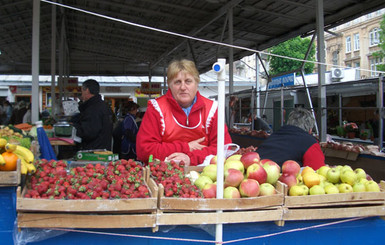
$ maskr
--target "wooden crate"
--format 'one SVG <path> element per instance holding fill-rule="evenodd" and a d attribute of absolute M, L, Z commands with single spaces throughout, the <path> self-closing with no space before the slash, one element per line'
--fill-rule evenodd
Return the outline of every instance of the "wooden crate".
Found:
<path fill-rule="evenodd" d="M 17 161 L 17 169 L 14 171 L 0 171 L 0 186 L 16 186 L 20 185 L 21 179 L 21 172 L 20 174 L 21 163 L 19 159 Z"/>
<path fill-rule="evenodd" d="M 284 205 L 283 221 L 292 220 L 304 220 L 327 219 L 349 218 L 356 217 L 377 216 L 381 216 L 385 215 L 385 182 L 383 180 L 380 184 L 381 188 L 381 192 L 344 193 L 319 195 L 299 196 L 287 196 L 287 185 L 286 187 Z"/>
<path fill-rule="evenodd" d="M 287 185 L 283 185 L 285 190 L 284 191 L 285 195 L 284 202 L 284 206 L 288 208 L 298 208 L 319 207 L 342 206 L 374 205 L 385 205 L 385 181 L 381 181 L 380 184 L 381 188 L 381 192 L 370 192 L 348 193 L 329 194 L 321 195 L 293 196 L 288 196 L 288 190 Z"/>
<path fill-rule="evenodd" d="M 148 186 L 151 193 L 150 198 L 121 199 L 111 200 L 56 200 L 42 199 L 24 198 L 18 188 L 16 208 L 18 213 L 18 228 L 32 227 L 37 228 L 95 228 L 123 228 L 146 227 L 156 227 L 156 217 L 158 190 L 154 181 L 149 181 Z"/>

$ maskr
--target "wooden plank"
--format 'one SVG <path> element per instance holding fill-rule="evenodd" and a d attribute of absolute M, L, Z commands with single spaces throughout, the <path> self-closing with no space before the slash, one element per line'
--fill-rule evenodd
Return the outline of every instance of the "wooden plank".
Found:
<path fill-rule="evenodd" d="M 158 214 L 157 221 L 157 225 L 183 225 L 206 224 L 218 224 L 239 223 L 258 222 L 271 221 L 282 220 L 282 215 L 283 213 L 281 208 L 273 210 L 244 211 L 228 212 L 217 211 L 219 212 L 188 213 L 184 212 L 180 213 L 166 213 Z"/>
<path fill-rule="evenodd" d="M 19 158 L 17 161 L 17 166 L 16 171 L 0 171 L 0 186 L 17 186 L 20 184 L 21 176 L 20 170 L 21 168 L 21 163 Z"/>
<path fill-rule="evenodd" d="M 379 216 L 385 215 L 385 204 L 380 206 L 368 206 L 336 208 L 323 208 L 315 209 L 311 208 L 307 209 L 286 209 L 283 213 L 283 220 L 294 220 L 292 221 L 299 220 L 307 220 L 328 219 L 349 218 L 356 217 Z"/>
<path fill-rule="evenodd" d="M 151 227 L 155 227 L 156 219 L 156 214 L 143 214 L 121 215 L 100 215 L 78 214 L 70 214 L 48 213 L 19 213 L 17 218 L 18 222 L 18 228 L 128 228 Z"/>
<path fill-rule="evenodd" d="M 270 196 L 250 198 L 221 199 L 187 198 L 171 198 L 161 197 L 159 203 L 159 209 L 164 210 L 177 210 L 206 211 L 225 210 L 252 210 L 272 207 L 281 206 L 283 203 L 283 194 L 282 193 Z"/>

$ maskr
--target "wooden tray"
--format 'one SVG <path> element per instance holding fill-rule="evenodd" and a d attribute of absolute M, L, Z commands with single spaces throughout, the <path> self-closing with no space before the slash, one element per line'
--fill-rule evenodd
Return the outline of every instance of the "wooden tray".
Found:
<path fill-rule="evenodd" d="M 41 213 L 45 212 L 72 213 L 90 212 L 95 213 L 121 213 L 134 212 L 138 213 L 143 212 L 149 212 L 156 211 L 157 205 L 158 188 L 153 180 L 150 180 L 147 184 L 150 191 L 150 198 L 115 199 L 111 200 L 58 200 L 27 198 L 23 197 L 26 191 L 24 189 L 22 194 L 19 187 L 17 191 L 17 201 L 16 208 L 18 212 L 37 212 Z"/>
<path fill-rule="evenodd" d="M 381 192 L 366 192 L 346 193 L 330 194 L 318 195 L 296 196 L 288 196 L 288 186 L 283 184 L 285 196 L 284 201 L 284 207 L 289 208 L 303 208 L 316 207 L 347 206 L 370 205 L 385 205 L 385 181 L 380 181 Z"/>
<path fill-rule="evenodd" d="M 0 171 L 0 186 L 16 186 L 20 185 L 21 179 L 21 172 L 20 174 L 21 163 L 19 159 L 17 161 L 17 167 L 16 171 Z"/>

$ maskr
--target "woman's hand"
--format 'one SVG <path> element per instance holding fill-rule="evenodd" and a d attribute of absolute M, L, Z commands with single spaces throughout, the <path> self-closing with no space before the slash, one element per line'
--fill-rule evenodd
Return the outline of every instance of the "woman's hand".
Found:
<path fill-rule="evenodd" d="M 202 138 L 192 141 L 188 143 L 190 152 L 194 150 L 200 150 L 204 148 L 205 147 L 207 146 L 201 144 L 199 144 L 205 140 L 205 137 L 202 137 Z"/>
<path fill-rule="evenodd" d="M 189 166 L 190 164 L 190 159 L 188 155 L 184 153 L 178 152 L 170 154 L 168 157 L 166 157 L 165 161 L 170 161 L 172 160 L 178 162 L 183 161 L 185 164 L 185 166 Z"/>

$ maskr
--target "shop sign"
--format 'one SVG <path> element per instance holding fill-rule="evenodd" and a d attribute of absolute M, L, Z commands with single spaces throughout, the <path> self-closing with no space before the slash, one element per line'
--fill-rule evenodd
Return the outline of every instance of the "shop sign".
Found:
<path fill-rule="evenodd" d="M 141 82 L 141 93 L 144 94 L 160 94 L 161 92 L 162 87 L 162 83 L 154 82 Z"/>
<path fill-rule="evenodd" d="M 295 77 L 295 73 L 290 73 L 292 74 L 281 75 L 283 76 L 274 77 L 272 78 L 270 83 L 268 84 L 268 88 L 270 89 L 274 88 L 278 88 L 287 86 L 291 86 L 294 85 Z"/>

